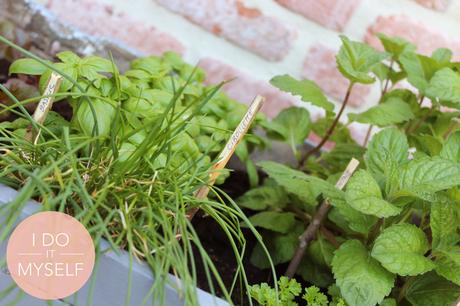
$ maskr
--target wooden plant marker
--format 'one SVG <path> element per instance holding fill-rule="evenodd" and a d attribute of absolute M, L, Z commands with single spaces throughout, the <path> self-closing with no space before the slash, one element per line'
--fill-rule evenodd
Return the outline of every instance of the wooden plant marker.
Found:
<path fill-rule="evenodd" d="M 233 154 L 237 146 L 241 141 L 249 129 L 262 105 L 266 98 L 258 95 L 254 99 L 250 105 L 245 115 L 229 139 L 224 148 L 219 155 L 217 161 L 213 166 L 209 175 L 209 179 L 208 184 L 203 186 L 194 194 L 197 199 L 205 199 L 210 191 L 210 187 L 213 185 L 220 174 L 220 170 L 224 168 Z M 196 207 L 187 211 L 187 217 L 190 221 L 200 208 Z"/>
<path fill-rule="evenodd" d="M 331 206 L 327 199 L 323 201 L 313 217 L 312 221 L 304 232 L 299 238 L 299 244 L 295 253 L 286 271 L 285 275 L 290 278 L 294 276 L 310 241 L 314 239 L 317 232 L 323 221 L 326 217 L 331 207 Z M 345 170 L 337 182 L 335 186 L 337 189 L 342 190 L 355 171 L 359 165 L 359 161 L 353 158 L 352 158 Z"/>
<path fill-rule="evenodd" d="M 63 79 L 62 76 L 54 72 L 52 73 L 46 87 L 44 93 L 44 97 L 39 102 L 33 116 L 34 121 L 40 125 L 43 125 L 48 113 L 51 108 L 55 98 L 53 96 L 59 89 Z M 27 132 L 25 136 L 25 140 L 36 142 L 40 133 L 41 129 L 37 132 L 32 130 L 32 126 L 31 125 L 27 128 Z"/>

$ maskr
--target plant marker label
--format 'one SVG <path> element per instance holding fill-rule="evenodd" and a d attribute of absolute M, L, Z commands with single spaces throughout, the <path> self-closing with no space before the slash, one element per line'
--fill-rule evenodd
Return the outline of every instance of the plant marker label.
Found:
<path fill-rule="evenodd" d="M 53 71 L 44 92 L 44 96 L 39 102 L 33 116 L 34 121 L 41 125 L 43 124 L 50 109 L 51 109 L 54 99 L 53 95 L 58 91 L 62 81 L 62 76 L 54 72 Z M 31 128 L 31 126 L 26 135 L 26 139 L 30 141 L 33 137 Z"/>
<path fill-rule="evenodd" d="M 245 115 L 229 139 L 224 148 L 219 155 L 216 163 L 211 170 L 208 184 L 212 186 L 220 174 L 219 170 L 223 169 L 226 165 L 230 159 L 234 152 L 237 146 L 241 141 L 246 134 L 255 119 L 258 112 L 262 106 L 265 100 L 265 98 L 259 95 L 257 95 L 249 106 L 247 111 Z M 209 191 L 209 186 L 204 186 L 198 190 L 195 196 L 199 199 L 205 199 Z"/>
<path fill-rule="evenodd" d="M 359 165 L 359 161 L 357 159 L 353 158 L 352 158 L 344 171 L 339 179 L 336 183 L 335 187 L 340 190 L 342 190 L 345 186 L 348 181 L 351 177 Z"/>
<path fill-rule="evenodd" d="M 15 229 L 9 239 L 7 247 L 7 267 L 12 278 L 21 289 L 33 297 L 45 300 L 53 300 L 67 297 L 79 290 L 88 280 L 93 270 L 95 259 L 95 251 L 92 238 L 84 226 L 72 216 L 58 212 L 49 211 L 35 214 L 22 221 Z"/>

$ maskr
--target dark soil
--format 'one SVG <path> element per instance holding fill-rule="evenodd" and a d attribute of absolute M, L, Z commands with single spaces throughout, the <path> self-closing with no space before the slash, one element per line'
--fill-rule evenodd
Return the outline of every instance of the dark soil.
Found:
<path fill-rule="evenodd" d="M 231 286 L 238 266 L 236 262 L 234 253 L 225 233 L 221 229 L 219 225 L 211 218 L 199 214 L 193 220 L 193 224 L 199 236 L 202 245 L 206 250 L 220 274 L 223 281 L 228 290 Z M 249 260 L 251 252 L 257 241 L 250 230 L 243 230 L 247 243 L 247 253 L 244 259 L 245 269 L 249 284 L 254 284 L 263 282 L 272 283 L 272 279 L 270 270 L 261 270 L 251 264 Z M 249 183 L 247 179 L 247 174 L 243 172 L 233 172 L 231 176 L 226 180 L 225 184 L 219 187 L 223 190 L 230 196 L 235 199 L 249 189 Z M 198 287 L 206 291 L 210 292 L 209 282 L 203 269 L 202 261 L 198 251 L 195 250 L 195 257 L 197 269 Z M 248 305 L 247 301 L 246 290 L 239 285 L 237 286 L 232 294 L 232 298 L 236 305 Z M 223 296 L 222 291 L 214 281 L 214 287 L 218 296 Z"/>

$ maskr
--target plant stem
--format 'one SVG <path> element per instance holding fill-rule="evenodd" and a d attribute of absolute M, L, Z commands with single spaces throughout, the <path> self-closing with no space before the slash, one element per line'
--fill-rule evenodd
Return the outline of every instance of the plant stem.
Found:
<path fill-rule="evenodd" d="M 340 109 L 333 122 L 322 139 L 319 144 L 312 149 L 305 153 L 301 157 L 298 164 L 300 169 L 303 166 L 310 156 L 318 152 L 324 145 L 329 139 L 333 133 L 345 109 L 350 97 L 351 91 L 353 87 L 354 83 L 350 82 L 345 96 Z"/>
<path fill-rule="evenodd" d="M 389 76 L 386 80 L 384 87 L 381 92 L 381 96 L 378 103 L 379 105 L 383 100 L 383 98 L 386 93 L 387 92 L 390 79 Z M 370 138 L 371 132 L 373 128 L 373 127 L 372 123 L 369 127 L 367 132 L 363 143 L 363 147 L 366 147 L 368 142 Z M 390 69 L 389 67 L 390 73 L 394 63 L 394 61 L 392 58 L 390 65 Z"/>
<path fill-rule="evenodd" d="M 365 138 L 363 142 L 363 147 L 366 147 L 368 142 L 370 138 L 370 137 L 373 127 L 372 123 L 371 125 L 369 125 Z"/>
<path fill-rule="evenodd" d="M 337 250 L 340 246 L 340 243 L 336 240 L 335 235 L 331 232 L 323 225 L 320 227 L 320 231 L 321 233 L 327 241 L 329 241 Z"/>
<path fill-rule="evenodd" d="M 410 284 L 413 282 L 414 278 L 415 277 L 411 276 L 406 279 L 398 295 L 398 296 L 397 300 L 398 304 L 405 298 L 406 292 Z"/>
<path fill-rule="evenodd" d="M 287 269 L 285 274 L 288 278 L 292 278 L 296 272 L 298 268 L 310 241 L 314 239 L 316 234 L 322 223 L 326 217 L 331 207 L 331 206 L 327 199 L 323 201 L 313 217 L 313 220 L 309 224 L 305 231 L 299 238 L 299 244 L 295 253 Z M 360 163 L 356 159 L 352 159 L 336 184 L 336 188 L 340 190 L 344 188 L 349 179 Z"/>

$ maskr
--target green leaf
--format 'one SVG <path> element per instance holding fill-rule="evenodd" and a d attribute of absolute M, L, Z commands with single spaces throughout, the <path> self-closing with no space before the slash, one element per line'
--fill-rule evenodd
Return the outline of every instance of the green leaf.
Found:
<path fill-rule="evenodd" d="M 139 58 L 132 61 L 131 64 L 131 68 L 134 69 L 140 69 L 145 71 L 153 75 L 154 75 L 161 72 L 163 68 L 163 66 L 160 59 L 159 58 L 154 56 L 150 56 L 150 57 Z"/>
<path fill-rule="evenodd" d="M 424 158 L 414 160 L 402 167 L 398 174 L 399 186 L 398 196 L 405 195 L 423 197 L 442 190 L 448 189 L 457 185 L 460 185 L 460 164 L 449 160 L 436 157 Z"/>
<path fill-rule="evenodd" d="M 90 108 L 89 102 L 85 101 L 81 103 L 76 112 L 76 116 L 74 117 L 77 121 L 80 128 L 84 134 L 89 136 L 93 134 L 93 130 L 97 120 L 98 135 L 104 136 L 109 135 L 111 129 L 111 125 L 113 120 L 115 116 L 116 111 L 114 106 L 107 102 L 97 99 L 92 99 L 92 105 L 94 109 L 94 116 Z"/>
<path fill-rule="evenodd" d="M 443 101 L 446 101 L 450 103 L 449 106 L 455 106 L 456 108 L 460 108 L 460 75 L 456 72 L 449 68 L 443 68 L 435 73 L 433 77 L 430 81 L 429 85 L 426 91 L 426 95 L 431 98 L 437 98 Z"/>
<path fill-rule="evenodd" d="M 451 134 L 450 134 L 448 138 L 444 144 L 442 149 L 440 153 L 440 157 L 454 161 L 459 162 L 460 162 L 460 131 L 457 131 Z"/>
<path fill-rule="evenodd" d="M 268 176 L 276 181 L 280 186 L 284 187 L 286 191 L 299 197 L 303 201 L 310 204 L 316 204 L 316 198 L 319 194 L 311 185 L 309 181 L 309 176 L 302 172 L 297 170 L 292 169 L 284 165 L 274 162 L 268 161 L 264 161 L 257 164 L 268 174 Z"/>
<path fill-rule="evenodd" d="M 329 213 L 328 218 L 337 225 L 348 232 L 349 231 L 355 232 L 367 235 L 378 220 L 375 216 L 367 215 L 363 214 L 360 212 L 347 205 L 344 200 L 342 205 L 333 207 Z"/>
<path fill-rule="evenodd" d="M 356 144 L 356 142 L 351 136 L 349 128 L 345 124 L 338 122 L 332 134 L 328 140 L 337 143 L 351 143 Z M 332 116 L 328 116 L 323 117 L 319 117 L 311 126 L 312 131 L 319 137 L 324 137 L 331 126 L 336 117 Z"/>
<path fill-rule="evenodd" d="M 452 57 L 452 52 L 450 49 L 444 48 L 438 48 L 433 52 L 431 57 L 438 62 L 443 63 L 449 63 Z"/>
<path fill-rule="evenodd" d="M 310 113 L 304 108 L 297 107 L 293 106 L 282 110 L 272 121 L 264 125 L 268 131 L 269 136 L 279 136 L 277 138 L 282 140 L 288 143 L 293 151 L 293 152 L 297 152 L 296 146 L 303 143 L 307 137 L 310 131 Z"/>
<path fill-rule="evenodd" d="M 41 63 L 33 59 L 27 58 L 22 58 L 24 59 L 19 59 L 15 61 L 10 65 L 9 70 L 9 74 L 15 73 L 19 74 L 38 75 L 42 75 L 48 68 Z"/>
<path fill-rule="evenodd" d="M 394 59 L 398 59 L 401 54 L 408 51 L 414 51 L 416 50 L 416 46 L 404 39 L 399 37 L 390 37 L 382 33 L 378 33 L 377 36 L 381 42 L 384 48 L 384 50 L 392 55 Z"/>
<path fill-rule="evenodd" d="M 459 226 L 458 209 L 455 202 L 447 201 L 445 202 L 437 201 L 432 203 L 431 204 L 430 224 L 432 235 L 432 248 L 435 249 L 444 247 L 452 245 L 456 243 L 460 240 L 460 236 L 458 232 Z"/>
<path fill-rule="evenodd" d="M 263 241 L 270 254 L 272 260 L 275 265 L 287 262 L 291 260 L 297 248 L 299 240 L 298 239 L 304 229 L 302 225 L 296 225 L 293 230 L 286 234 L 280 234 L 271 232 L 263 235 Z M 260 269 L 266 269 L 271 267 L 266 254 L 260 244 L 257 243 L 252 252 L 250 259 L 252 264 Z"/>
<path fill-rule="evenodd" d="M 421 134 L 417 135 L 412 137 L 412 138 L 418 145 L 416 146 L 418 150 L 419 151 L 424 152 L 430 156 L 435 156 L 439 155 L 442 148 L 442 143 L 440 139 L 440 138 L 427 134 Z"/>
<path fill-rule="evenodd" d="M 370 74 L 372 68 L 383 60 L 388 57 L 388 54 L 379 52 L 365 43 L 351 41 L 345 36 L 341 35 L 342 45 L 336 58 L 339 70 L 342 74 L 352 82 L 355 82 L 367 84 L 373 83 L 375 80 Z"/>
<path fill-rule="evenodd" d="M 61 135 L 62 130 L 65 126 L 66 127 L 70 126 L 70 123 L 66 120 L 58 113 L 53 111 L 49 111 L 48 115 L 46 117 L 44 124 L 46 127 L 48 129 L 53 133 L 57 135 Z"/>
<path fill-rule="evenodd" d="M 60 59 L 62 62 L 70 64 L 77 64 L 80 62 L 81 58 L 73 52 L 71 51 L 64 51 L 56 54 L 56 57 Z"/>
<path fill-rule="evenodd" d="M 111 61 L 101 57 L 95 56 L 90 56 L 83 58 L 80 63 L 80 66 L 85 66 L 89 67 L 95 71 L 98 72 L 113 72 L 113 65 Z"/>
<path fill-rule="evenodd" d="M 320 265 L 330 267 L 332 262 L 333 256 L 334 250 L 335 252 L 335 247 L 321 235 L 318 235 L 318 238 L 311 243 L 308 248 L 308 255 L 312 258 L 314 262 Z"/>
<path fill-rule="evenodd" d="M 386 270 L 374 259 L 370 256 L 368 251 L 362 243 L 357 240 L 349 240 L 341 245 L 336 252 L 332 262 L 333 272 L 335 278 L 338 286 L 343 297 L 349 305 L 372 306 L 382 301 L 392 290 L 395 276 Z"/>
<path fill-rule="evenodd" d="M 357 160 L 362 160 L 362 156 L 365 154 L 365 149 L 360 145 L 356 144 L 338 143 L 334 148 L 329 151 L 324 152 L 320 157 L 326 162 L 328 166 L 333 167 L 332 173 L 337 173 L 346 168 L 347 165 L 352 158 L 359 159 Z"/>
<path fill-rule="evenodd" d="M 382 127 L 395 124 L 404 122 L 413 119 L 415 117 L 411 110 L 410 106 L 402 100 L 397 98 L 391 98 L 385 102 L 370 108 L 364 112 L 357 114 L 352 113 L 348 114 L 349 119 L 356 122 L 372 124 L 377 126 Z"/>
<path fill-rule="evenodd" d="M 374 244 L 371 254 L 377 260 L 389 271 L 403 276 L 410 275 L 415 275 L 422 274 L 431 270 L 434 268 L 434 263 L 423 255 L 430 249 L 428 242 L 424 232 L 413 224 L 397 224 L 385 229 L 377 238 Z"/>
<path fill-rule="evenodd" d="M 386 298 L 378 305 L 381 306 L 397 306 L 397 303 L 395 299 L 391 298 Z"/>
<path fill-rule="evenodd" d="M 432 254 L 436 257 L 435 261 L 436 267 L 436 273 L 442 276 L 448 280 L 460 286 L 460 246 L 452 246 L 435 250 Z"/>
<path fill-rule="evenodd" d="M 248 191 L 242 196 L 237 199 L 236 202 L 239 206 L 253 210 L 264 210 L 270 208 L 283 208 L 287 203 L 287 195 L 283 187 L 277 185 L 275 182 L 269 183 L 270 179 L 266 179 L 263 185 L 257 188 L 253 188 Z"/>
<path fill-rule="evenodd" d="M 266 212 L 261 212 L 250 217 L 249 220 L 253 226 L 258 227 L 264 228 L 269 230 L 281 233 L 287 233 L 292 230 L 296 223 L 295 215 L 289 212 L 285 212 L 265 211 Z"/>
<path fill-rule="evenodd" d="M 334 104 L 328 100 L 316 83 L 312 81 L 308 80 L 304 80 L 300 81 L 288 75 L 279 75 L 281 76 L 276 76 L 269 81 L 274 86 L 285 92 L 288 92 L 295 96 L 300 96 L 301 100 L 305 102 L 309 102 L 316 106 L 320 107 L 324 109 L 328 112 L 333 112 L 334 108 Z"/>
<path fill-rule="evenodd" d="M 404 133 L 395 128 L 387 128 L 374 135 L 368 146 L 367 152 L 365 155 L 365 162 L 370 172 L 378 177 L 383 178 L 388 177 L 396 167 L 408 161 L 408 153 L 409 147 L 407 139 Z"/>
<path fill-rule="evenodd" d="M 326 287 L 332 284 L 334 281 L 330 268 L 319 264 L 307 257 L 304 257 L 301 262 L 296 273 L 301 276 L 303 280 L 322 288 Z"/>
<path fill-rule="evenodd" d="M 346 195 L 346 200 L 349 205 L 355 209 L 365 214 L 373 215 L 379 217 L 388 217 L 398 215 L 401 211 L 401 209 L 384 200 L 379 186 L 370 173 L 364 170 L 360 170 L 355 173 L 347 184 Z"/>
<path fill-rule="evenodd" d="M 320 292 L 320 289 L 314 286 L 312 286 L 305 289 L 305 293 L 302 297 L 307 303 L 307 305 L 316 306 L 327 306 L 329 305 L 329 301 L 327 296 Z"/>
<path fill-rule="evenodd" d="M 442 64 L 431 58 L 426 56 L 417 54 L 413 52 L 404 52 L 400 57 L 400 61 L 402 68 L 406 71 L 407 75 L 407 81 L 415 87 L 420 91 L 420 93 L 425 95 L 428 88 L 431 79 L 438 69 L 442 68 Z"/>
<path fill-rule="evenodd" d="M 405 297 L 414 306 L 452 306 L 456 300 L 460 295 L 460 287 L 444 279 L 433 272 L 430 272 L 416 278 L 415 281 L 411 282 L 407 288 Z"/>

